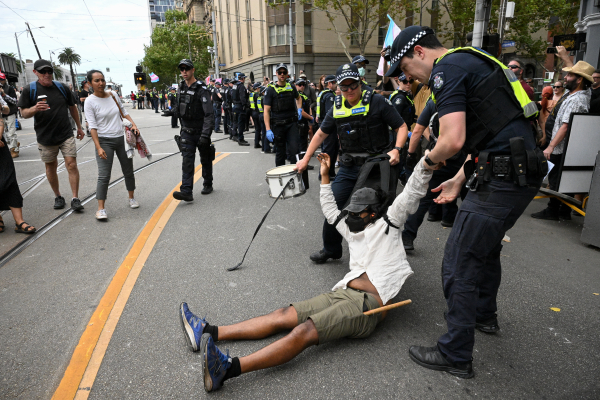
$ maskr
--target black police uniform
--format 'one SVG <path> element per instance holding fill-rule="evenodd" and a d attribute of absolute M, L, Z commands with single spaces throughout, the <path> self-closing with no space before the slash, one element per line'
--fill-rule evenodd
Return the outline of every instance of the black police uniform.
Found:
<path fill-rule="evenodd" d="M 408 92 L 401 90 L 396 90 L 391 94 L 389 99 L 398 112 L 409 127 L 415 122 L 415 108 L 413 99 L 412 95 Z"/>
<path fill-rule="evenodd" d="M 356 153 L 356 148 L 350 150 L 346 147 L 345 136 L 349 136 L 345 119 L 336 119 L 333 114 L 336 110 L 335 106 L 330 108 L 320 126 L 321 131 L 330 136 L 339 135 L 342 154 L 340 158 L 341 164 L 337 174 L 331 186 L 338 209 L 342 210 L 348 200 L 357 181 L 359 172 L 362 165 L 360 160 L 369 155 L 383 154 L 393 149 L 395 141 L 390 140 L 389 128 L 395 130 L 401 127 L 404 123 L 401 117 L 387 99 L 380 95 L 370 92 L 369 110 L 366 119 L 366 126 L 368 130 L 357 132 L 359 138 L 363 139 L 369 138 L 368 142 L 375 143 L 375 137 L 379 137 L 381 143 L 386 142 L 378 149 L 363 149 Z M 339 258 L 342 254 L 342 237 L 334 226 L 329 224 L 325 219 L 323 227 L 323 250 L 334 258 Z M 353 126 L 351 131 L 357 131 L 358 126 Z M 348 101 L 344 100 L 345 107 L 349 107 Z"/>
<path fill-rule="evenodd" d="M 224 131 L 225 135 L 229 135 L 230 139 L 232 138 L 231 119 L 232 121 L 231 114 L 231 88 L 226 84 L 224 96 L 223 108 L 224 112 Z"/>
<path fill-rule="evenodd" d="M 308 145 L 309 121 L 310 120 L 304 117 L 298 122 L 299 138 L 299 148 L 300 152 L 306 152 Z M 306 113 L 310 115 L 311 109 L 311 103 L 309 98 L 300 91 L 300 95 L 302 99 L 302 110 Z"/>
<path fill-rule="evenodd" d="M 335 98 L 336 97 L 335 93 L 329 89 L 326 89 L 319 97 L 318 101 L 320 103 L 317 108 L 320 114 L 318 117 L 320 122 L 322 122 L 329 111 L 333 107 Z M 322 152 L 328 154 L 333 163 L 335 163 L 338 157 L 339 151 L 339 142 L 337 134 L 329 135 L 322 143 Z M 331 178 L 336 177 L 335 168 L 330 168 L 329 173 Z"/>
<path fill-rule="evenodd" d="M 199 150 L 202 167 L 202 174 L 204 187 L 212 187 L 213 178 L 212 173 L 213 168 L 212 163 L 215 155 L 214 148 L 211 144 L 211 135 L 214 125 L 213 110 L 210 93 L 199 81 L 195 81 L 189 88 L 186 82 L 181 81 L 178 92 L 178 106 L 177 110 L 181 123 L 181 136 L 179 145 L 182 152 L 183 161 L 182 166 L 182 182 L 180 192 L 189 195 L 193 195 L 194 166 L 196 149 Z"/>
<path fill-rule="evenodd" d="M 276 153 L 275 162 L 276 166 L 285 165 L 286 156 L 290 163 L 295 164 L 299 147 L 298 117 L 296 99 L 300 96 L 295 86 L 288 83 L 283 87 L 278 86 L 277 82 L 268 85 L 263 101 L 263 106 L 270 106 L 270 128 L 274 135 L 274 144 L 276 148 Z M 277 94 L 276 86 L 281 90 L 285 90 Z"/>
<path fill-rule="evenodd" d="M 457 199 L 450 203 L 441 205 L 432 202 L 440 193 L 431 191 L 447 180 L 453 178 L 461 168 L 465 161 L 467 155 L 461 151 L 458 155 L 447 160 L 446 165 L 433 172 L 426 195 L 420 200 L 418 210 L 408 217 L 405 223 L 402 236 L 405 247 L 408 242 L 412 242 L 417 236 L 417 232 L 424 219 L 425 214 L 429 211 L 429 216 L 435 216 L 437 220 L 441 219 L 447 225 L 453 225 L 458 210 Z M 429 125 L 432 119 L 437 120 L 437 111 L 435 105 L 430 98 L 419 116 L 417 124 L 430 128 L 430 137 L 433 142 L 432 134 L 435 138 L 439 137 L 439 122 Z"/>
<path fill-rule="evenodd" d="M 168 96 L 168 100 L 170 101 L 172 114 L 171 117 L 171 124 L 172 128 L 176 128 L 178 127 L 177 123 L 178 116 L 177 118 L 177 113 L 178 105 L 177 96 L 176 92 L 174 93 L 169 93 Z"/>
<path fill-rule="evenodd" d="M 447 360 L 454 363 L 471 362 L 476 324 L 496 324 L 496 298 L 501 278 L 500 253 L 505 232 L 511 228 L 537 193 L 542 179 L 534 173 L 534 168 L 524 160 L 529 176 L 520 177 L 520 184 L 515 183 L 515 177 L 504 177 L 492 172 L 496 167 L 501 168 L 501 157 L 511 156 L 510 165 L 523 154 L 511 150 L 511 139 L 522 137 L 526 151 L 532 151 L 537 147 L 530 124 L 523 114 L 514 113 L 515 105 L 497 103 L 495 113 L 500 110 L 495 120 L 511 114 L 516 115 L 499 130 L 487 143 L 483 139 L 475 149 L 466 147 L 465 152 L 476 153 L 479 149 L 477 170 L 483 171 L 472 184 L 472 189 L 462 203 L 446 245 L 442 268 L 443 287 L 448 309 L 446 318 L 448 331 L 439 338 L 437 347 Z M 470 53 L 453 53 L 445 56 L 434 65 L 429 84 L 435 98 L 439 118 L 454 112 L 466 112 L 466 146 L 482 131 L 477 114 L 491 113 L 491 109 L 477 110 L 475 100 L 491 93 L 498 87 L 497 83 L 478 85 L 493 74 L 497 74 L 496 82 L 503 82 L 511 90 L 502 70 L 490 62 Z M 502 109 L 510 106 L 509 112 Z"/>
<path fill-rule="evenodd" d="M 222 88 L 218 88 L 214 87 L 212 94 L 212 99 L 213 107 L 215 122 L 215 132 L 220 132 L 221 119 L 224 91 Z"/>
<path fill-rule="evenodd" d="M 257 102 L 260 95 L 258 92 L 254 92 L 251 98 L 249 96 L 249 100 L 251 104 L 250 110 L 255 131 L 254 148 L 261 148 L 261 140 L 264 133 L 262 127 L 260 119 L 260 113 Z"/>
<path fill-rule="evenodd" d="M 231 93 L 231 97 L 233 104 L 233 139 L 240 143 L 244 143 L 244 131 L 246 123 L 246 107 L 248 100 L 248 94 L 243 82 L 238 82 L 235 83 Z"/>

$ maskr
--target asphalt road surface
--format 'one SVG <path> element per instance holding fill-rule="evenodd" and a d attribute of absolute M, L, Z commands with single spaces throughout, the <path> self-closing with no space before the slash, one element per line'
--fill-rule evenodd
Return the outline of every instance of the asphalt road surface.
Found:
<path fill-rule="evenodd" d="M 432 345 L 445 330 L 440 272 L 444 244 L 450 230 L 425 220 L 409 259 L 414 272 L 395 300 L 411 299 L 413 303 L 390 312 L 372 336 L 363 340 L 343 340 L 310 348 L 290 363 L 227 381 L 222 390 L 209 395 L 204 392 L 200 356 L 187 350 L 176 312 L 181 301 L 187 301 L 194 312 L 218 326 L 257 316 L 329 290 L 347 272 L 348 252 L 341 260 L 315 266 L 307 256 L 321 247 L 322 214 L 319 207 L 317 170 L 309 172 L 312 187 L 303 196 L 278 202 L 264 224 L 239 271 L 225 271 L 239 262 L 261 218 L 271 205 L 264 173 L 275 165 L 274 156 L 227 140 L 215 143 L 218 154 L 214 170 L 214 193 L 201 196 L 201 177 L 194 188 L 194 203 L 173 201 L 171 193 L 181 181 L 181 157 L 172 138 L 179 130 L 170 128 L 170 119 L 148 110 L 130 111 L 151 147 L 155 160 L 167 157 L 136 174 L 136 198 L 142 207 L 130 210 L 123 181 L 109 190 L 107 202 L 108 222 L 95 221 L 96 199 L 86 202 L 84 213 L 68 215 L 0 268 L 0 399 L 90 398 L 104 399 L 265 398 L 269 399 L 342 398 L 420 399 L 595 399 L 600 398 L 600 252 L 579 242 L 583 218 L 557 222 L 534 220 L 528 215 L 545 207 L 545 200 L 535 200 L 510 233 L 502 253 L 504 272 L 499 298 L 500 332 L 495 336 L 477 332 L 473 364 L 477 376 L 469 381 L 421 368 L 408 358 L 409 345 Z M 19 139 L 23 147 L 15 164 L 22 193 L 34 185 L 45 172 L 35 142 L 32 120 L 24 120 Z M 53 209 L 53 194 L 46 180 L 26 193 L 24 219 L 39 228 L 65 211 Z M 94 147 L 87 137 L 79 143 L 80 199 L 95 192 L 97 173 Z M 241 357 L 274 341 L 282 335 L 259 341 L 219 342 L 219 347 Z M 13 233 L 12 214 L 5 213 L 6 232 L 0 235 L 0 254 L 5 254 L 26 237 Z M 68 203 L 71 197 L 66 170 L 59 174 L 61 191 Z M 121 177 L 120 164 L 115 161 L 111 180 Z M 135 157 L 134 168 L 146 166 L 149 161 Z M 213 141 L 226 137 L 220 133 L 213 133 Z M 253 144 L 252 132 L 246 138 Z"/>

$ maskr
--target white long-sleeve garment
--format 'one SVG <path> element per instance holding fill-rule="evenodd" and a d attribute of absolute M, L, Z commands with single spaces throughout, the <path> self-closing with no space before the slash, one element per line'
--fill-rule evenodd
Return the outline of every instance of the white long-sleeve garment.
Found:
<path fill-rule="evenodd" d="M 389 221 L 400 229 L 389 227 L 389 233 L 385 233 L 388 225 L 383 218 L 379 218 L 374 223 L 367 226 L 364 231 L 356 233 L 351 232 L 344 220 L 340 221 L 336 228 L 348 243 L 350 254 L 350 270 L 343 279 L 336 284 L 332 290 L 341 288 L 346 289 L 347 283 L 365 273 L 376 288 L 384 304 L 397 295 L 405 281 L 413 272 L 408 263 L 401 236 L 402 227 L 408 216 L 416 211 L 420 200 L 426 193 L 433 172 L 424 167 L 422 159 L 417 165 L 404 190 L 394 201 L 387 211 Z M 335 202 L 330 184 L 322 185 L 320 195 L 322 210 L 328 222 L 332 225 L 340 213 Z"/>

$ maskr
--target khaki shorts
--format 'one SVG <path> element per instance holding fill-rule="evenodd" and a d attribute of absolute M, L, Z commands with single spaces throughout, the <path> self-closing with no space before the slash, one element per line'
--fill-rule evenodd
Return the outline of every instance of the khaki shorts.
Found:
<path fill-rule="evenodd" d="M 372 309 L 378 308 L 379 304 L 375 297 L 365 292 L 349 288 L 347 289 L 340 289 L 320 295 L 308 300 L 291 304 L 295 309 L 298 315 L 298 324 L 304 323 L 309 317 L 313 322 L 317 330 L 320 344 L 345 337 L 354 338 L 364 338 L 370 336 L 380 320 L 381 314 L 366 316 L 362 312 Z"/>
<path fill-rule="evenodd" d="M 77 149 L 75 139 L 75 137 L 70 137 L 60 144 L 53 146 L 45 146 L 38 143 L 38 149 L 40 153 L 41 159 L 44 163 L 51 163 L 57 160 L 59 149 L 64 157 L 70 157 L 77 158 Z"/>

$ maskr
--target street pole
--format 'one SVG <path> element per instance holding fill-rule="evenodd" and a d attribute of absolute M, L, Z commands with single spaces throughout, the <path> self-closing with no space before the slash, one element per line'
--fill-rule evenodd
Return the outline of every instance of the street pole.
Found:
<path fill-rule="evenodd" d="M 188 42 L 188 53 L 189 59 L 193 61 L 191 55 L 191 47 L 189 35 L 189 30 L 187 34 Z"/>
<path fill-rule="evenodd" d="M 15 37 L 17 45 L 18 53 L 21 66 L 21 71 L 23 74 L 23 78 L 24 86 L 28 84 L 27 80 L 25 67 L 21 57 L 20 48 L 18 40 L 18 36 L 16 32 L 15 33 Z"/>
<path fill-rule="evenodd" d="M 212 11 L 213 43 L 214 59 L 215 75 L 215 79 L 218 79 L 220 77 L 219 70 L 219 63 L 218 54 L 217 43 L 216 22 L 215 16 L 214 5 Z"/>
<path fill-rule="evenodd" d="M 54 66 L 52 62 L 52 51 L 50 50 L 49 49 L 50 63 L 54 71 L 54 67 Z M 53 71 L 53 73 L 53 80 L 57 79 L 55 77 L 55 75 Z"/>
<path fill-rule="evenodd" d="M 498 58 L 502 58 L 501 57 L 503 47 L 502 46 L 504 34 L 504 29 L 506 22 L 506 10 L 507 4 L 506 0 L 501 0 L 499 13 L 498 24 L 498 29 L 500 48 L 500 57 Z"/>
<path fill-rule="evenodd" d="M 39 59 L 41 59 L 41 55 L 39 51 L 38 47 L 36 43 L 30 27 L 27 21 L 26 23 L 27 27 L 32 38 L 32 40 L 33 42 L 38 55 Z"/>
<path fill-rule="evenodd" d="M 486 10 L 490 1 L 488 0 L 476 0 L 475 18 L 473 32 L 472 47 L 482 47 L 484 31 L 486 23 L 485 21 L 487 13 Z"/>
<path fill-rule="evenodd" d="M 289 6 L 289 11 L 290 41 L 290 65 L 291 73 L 290 77 L 294 77 L 295 75 L 294 61 L 293 54 L 293 41 L 294 43 L 293 36 L 292 14 L 292 4 L 290 1 Z"/>

